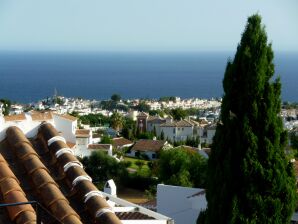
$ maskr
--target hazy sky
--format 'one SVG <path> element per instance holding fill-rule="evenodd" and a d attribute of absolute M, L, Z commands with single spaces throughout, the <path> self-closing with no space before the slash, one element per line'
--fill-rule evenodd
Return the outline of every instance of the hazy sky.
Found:
<path fill-rule="evenodd" d="M 249 15 L 259 12 L 263 18 L 269 39 L 273 44 L 273 49 L 280 51 L 298 51 L 298 0 L 288 0 L 281 1 L 273 0 L 0 0 L 0 50 L 40 50 L 44 51 L 51 50 L 113 51 L 200 51 L 235 50 Z"/>

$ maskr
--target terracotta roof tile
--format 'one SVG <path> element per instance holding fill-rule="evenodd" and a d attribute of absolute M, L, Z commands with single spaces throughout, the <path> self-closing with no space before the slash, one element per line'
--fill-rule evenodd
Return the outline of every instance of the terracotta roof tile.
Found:
<path fill-rule="evenodd" d="M 31 117 L 33 121 L 45 121 L 53 119 L 52 113 L 50 112 L 33 112 L 35 113 L 31 113 Z"/>
<path fill-rule="evenodd" d="M 113 138 L 113 146 L 116 147 L 121 147 L 125 145 L 129 145 L 134 143 L 133 142 L 125 138 L 121 137 L 119 138 Z"/>
<path fill-rule="evenodd" d="M 21 121 L 26 120 L 26 117 L 24 113 L 20 113 L 22 114 L 13 115 L 5 116 L 4 118 L 6 122 L 11 121 Z"/>
<path fill-rule="evenodd" d="M 132 148 L 132 150 L 141 151 L 159 151 L 163 148 L 166 143 L 166 141 L 160 140 L 151 140 L 143 139 L 138 141 L 137 141 Z"/>
<path fill-rule="evenodd" d="M 75 147 L 77 145 L 75 143 L 67 142 L 66 141 L 67 146 L 71 149 Z"/>
<path fill-rule="evenodd" d="M 77 129 L 75 133 L 76 137 L 83 137 L 87 138 L 90 137 L 91 131 L 88 129 Z"/>
<path fill-rule="evenodd" d="M 89 144 L 88 147 L 88 149 L 95 150 L 101 150 L 99 149 L 105 150 L 110 149 L 111 145 L 109 144 Z"/>
<path fill-rule="evenodd" d="M 178 121 L 169 122 L 159 125 L 162 127 L 191 127 L 197 125 L 197 124 L 192 121 L 182 120 Z"/>
<path fill-rule="evenodd" d="M 116 212 L 116 215 L 120 218 L 118 219 L 125 220 L 152 220 L 155 219 L 147 215 L 143 214 L 139 212 Z"/>
<path fill-rule="evenodd" d="M 78 118 L 68 114 L 54 114 L 65 119 L 72 121 L 76 121 Z"/>

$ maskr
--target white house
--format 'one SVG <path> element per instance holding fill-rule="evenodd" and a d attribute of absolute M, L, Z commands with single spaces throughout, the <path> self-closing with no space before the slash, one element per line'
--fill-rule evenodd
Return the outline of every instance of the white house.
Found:
<path fill-rule="evenodd" d="M 209 145 L 213 143 L 213 137 L 215 136 L 216 128 L 216 124 L 214 123 L 215 124 L 210 124 L 204 127 L 203 133 L 200 137 L 200 141 L 201 143 L 205 143 Z"/>
<path fill-rule="evenodd" d="M 73 143 L 77 141 L 76 140 L 75 132 L 77 128 L 77 118 L 73 116 L 66 114 L 53 114 L 53 118 L 54 120 L 55 126 L 58 131 L 63 133 L 63 137 L 68 141 Z"/>
<path fill-rule="evenodd" d="M 201 210 L 205 210 L 207 206 L 207 202 L 205 196 L 205 191 L 204 189 L 184 187 L 168 185 L 158 184 L 157 187 L 157 212 L 167 216 L 174 219 L 175 224 L 196 224 L 196 221 Z"/>
<path fill-rule="evenodd" d="M 133 144 L 133 142 L 125 138 L 121 137 L 117 138 L 113 138 L 112 140 L 112 143 L 113 147 L 120 150 L 121 149 L 131 147 Z"/>
<path fill-rule="evenodd" d="M 0 118 L 0 142 L 4 139 L 6 135 L 5 133 L 7 128 L 11 126 L 16 126 L 20 128 L 28 138 L 34 137 L 37 133 L 40 124 L 44 122 L 51 123 L 61 134 L 65 138 L 68 143 L 74 144 L 76 141 L 75 132 L 77 125 L 77 118 L 67 114 L 63 115 L 56 114 L 52 112 L 39 112 L 33 111 L 31 112 L 18 114 L 16 115 L 5 116 Z"/>
<path fill-rule="evenodd" d="M 157 156 L 159 152 L 163 149 L 167 149 L 171 147 L 167 142 L 168 141 L 160 140 L 156 140 L 142 139 L 138 141 L 137 141 L 131 149 L 129 153 L 127 153 L 128 156 L 137 157 L 142 156 L 140 155 L 145 155 L 151 160 L 157 159 Z"/>
<path fill-rule="evenodd" d="M 164 132 L 164 138 L 169 140 L 173 142 L 176 141 L 184 141 L 188 138 L 195 138 L 199 137 L 200 129 L 201 128 L 199 123 L 195 121 L 191 120 L 181 120 L 179 121 L 173 121 L 164 123 L 160 125 L 160 132 Z"/>

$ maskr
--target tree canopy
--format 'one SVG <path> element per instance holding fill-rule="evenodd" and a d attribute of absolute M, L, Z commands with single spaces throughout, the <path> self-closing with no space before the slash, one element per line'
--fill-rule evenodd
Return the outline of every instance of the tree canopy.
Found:
<path fill-rule="evenodd" d="M 120 178 L 126 178 L 128 174 L 125 164 L 121 162 L 117 162 L 114 158 L 108 155 L 104 152 L 98 151 L 92 153 L 90 157 L 83 157 L 82 162 L 85 167 L 87 173 L 92 177 L 94 182 L 97 182 L 102 188 L 103 186 L 107 180 L 112 179 L 117 183 L 120 183 Z"/>
<path fill-rule="evenodd" d="M 207 164 L 207 160 L 201 156 L 201 155 L 194 151 L 189 150 L 182 148 L 178 148 L 167 150 L 163 150 L 157 163 L 157 174 L 160 181 L 166 184 L 182 186 L 189 187 L 205 187 L 206 176 Z"/>
<path fill-rule="evenodd" d="M 111 118 L 111 127 L 118 131 L 122 129 L 123 125 L 123 117 L 120 113 L 116 112 L 114 112 L 110 118 Z"/>
<path fill-rule="evenodd" d="M 249 18 L 233 61 L 228 61 L 223 82 L 224 94 L 221 110 L 221 119 L 217 128 L 208 165 L 207 196 L 208 206 L 206 212 L 201 213 L 197 223 L 215 223 L 232 224 L 245 223 L 249 224 L 276 223 L 282 224 L 289 223 L 296 201 L 296 188 L 292 165 L 286 158 L 284 151 L 286 144 L 286 133 L 283 129 L 282 120 L 278 115 L 281 107 L 281 84 L 279 78 L 274 81 L 270 80 L 274 74 L 273 53 L 271 45 L 267 43 L 267 36 L 259 15 L 254 15 Z"/>
<path fill-rule="evenodd" d="M 0 99 L 0 101 L 3 105 L 3 112 L 2 110 L 4 116 L 9 115 L 9 111 L 11 107 L 11 101 L 7 99 Z"/>
<path fill-rule="evenodd" d="M 111 100 L 115 102 L 119 102 L 121 100 L 121 96 L 118 94 L 114 94 L 111 96 Z"/>

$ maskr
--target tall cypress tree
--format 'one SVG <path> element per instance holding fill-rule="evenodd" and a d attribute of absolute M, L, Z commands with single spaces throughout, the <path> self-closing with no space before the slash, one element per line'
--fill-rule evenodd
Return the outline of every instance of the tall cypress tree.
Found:
<path fill-rule="evenodd" d="M 287 139 L 279 114 L 281 105 L 281 85 L 278 77 L 275 81 L 271 80 L 274 74 L 273 53 L 271 45 L 267 43 L 267 36 L 259 15 L 254 15 L 249 18 L 233 61 L 228 61 L 223 82 L 224 94 L 221 113 L 221 120 L 218 124 L 208 164 L 208 173 L 207 193 L 208 209 L 198 217 L 198 223 L 206 223 L 239 224 L 243 223 L 252 224 L 277 223 L 282 224 L 289 223 L 296 201 L 296 191 L 295 180 L 292 166 L 285 156 L 284 150 Z"/>

